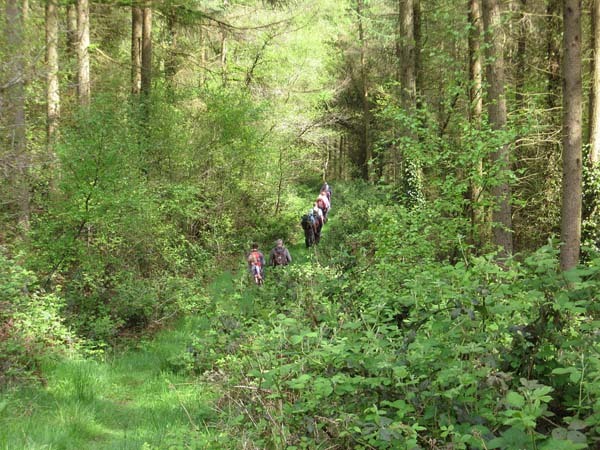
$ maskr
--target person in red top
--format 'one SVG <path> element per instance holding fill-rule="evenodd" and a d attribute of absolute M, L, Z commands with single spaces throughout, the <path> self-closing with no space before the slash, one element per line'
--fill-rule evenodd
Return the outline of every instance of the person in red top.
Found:
<path fill-rule="evenodd" d="M 316 201 L 316 205 L 322 210 L 325 223 L 327 220 L 327 216 L 330 209 L 330 202 L 328 197 L 326 193 L 326 191 L 321 191 Z"/>
<path fill-rule="evenodd" d="M 250 273 L 254 280 L 256 284 L 262 284 L 264 280 L 264 273 L 265 259 L 263 253 L 258 250 L 258 244 L 254 243 L 252 245 L 252 249 L 247 257 L 248 267 Z"/>

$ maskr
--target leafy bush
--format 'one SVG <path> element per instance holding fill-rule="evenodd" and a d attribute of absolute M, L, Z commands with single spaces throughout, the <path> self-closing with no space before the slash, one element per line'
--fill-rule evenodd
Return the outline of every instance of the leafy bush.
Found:
<path fill-rule="evenodd" d="M 0 253 L 0 384 L 4 385 L 9 381 L 20 380 L 39 376 L 40 365 L 44 358 L 78 348 L 78 341 L 65 324 L 61 311 L 64 304 L 63 300 L 55 294 L 48 294 L 41 290 L 34 275 Z"/>
<path fill-rule="evenodd" d="M 264 287 L 252 290 L 252 306 L 233 314 L 234 328 L 214 327 L 208 341 L 197 335 L 196 349 L 210 347 L 213 351 L 203 354 L 200 373 L 214 381 L 216 373 L 225 393 L 220 403 L 228 427 L 234 427 L 257 447 L 311 448 L 325 444 L 345 448 L 555 448 L 576 449 L 594 445 L 598 438 L 596 426 L 599 400 L 597 343 L 594 301 L 600 291 L 598 260 L 565 275 L 558 270 L 557 249 L 551 244 L 524 258 L 499 266 L 493 255 L 472 256 L 465 250 L 459 233 L 461 222 L 440 221 L 435 206 L 427 210 L 365 204 L 359 215 L 355 210 L 360 198 L 347 191 L 336 198 L 336 226 L 308 260 L 272 273 Z M 330 265 L 324 266 L 324 254 L 331 256 Z M 348 203 L 338 201 L 347 195 Z"/>

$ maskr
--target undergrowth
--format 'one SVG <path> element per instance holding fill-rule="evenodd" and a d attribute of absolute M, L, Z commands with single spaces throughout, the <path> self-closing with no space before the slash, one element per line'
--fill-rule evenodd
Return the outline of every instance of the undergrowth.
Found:
<path fill-rule="evenodd" d="M 594 260 L 569 273 L 558 271 L 557 249 L 552 242 L 531 255 L 520 255 L 500 266 L 493 254 L 476 256 L 463 237 L 464 222 L 445 219 L 434 204 L 407 209 L 391 202 L 382 193 L 362 187 L 336 190 L 332 213 L 318 248 L 291 248 L 295 263 L 283 269 L 268 268 L 264 287 L 252 286 L 241 258 L 237 272 L 222 274 L 207 290 L 206 297 L 175 326 L 124 354 L 45 367 L 47 388 L 6 394 L 1 403 L 0 448 L 76 448 L 100 448 L 387 449 L 594 449 L 600 441 L 600 345 L 597 338 L 600 261 Z"/>

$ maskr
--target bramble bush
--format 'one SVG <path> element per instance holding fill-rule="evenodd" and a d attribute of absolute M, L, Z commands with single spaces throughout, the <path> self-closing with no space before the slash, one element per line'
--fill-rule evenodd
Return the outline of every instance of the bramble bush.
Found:
<path fill-rule="evenodd" d="M 409 209 L 394 204 L 372 207 L 352 191 L 341 192 L 337 186 L 335 207 L 326 238 L 312 256 L 272 275 L 264 287 L 252 290 L 252 306 L 233 314 L 225 305 L 231 327 L 214 326 L 211 335 L 220 342 L 211 356 L 205 354 L 198 372 L 222 383 L 224 395 L 219 405 L 223 412 L 223 427 L 233 427 L 244 439 L 259 448 L 313 448 L 322 444 L 342 448 L 423 448 L 482 449 L 500 448 L 577 449 L 594 447 L 598 441 L 600 379 L 597 311 L 593 306 L 600 291 L 600 260 L 565 274 L 559 271 L 556 247 L 551 243 L 524 258 L 516 258 L 500 267 L 493 255 L 470 256 L 459 233 L 461 227 L 437 218 L 435 206 Z M 240 302 L 246 286 L 241 282 L 239 293 L 227 301 Z M 200 334 L 195 345 L 204 348 Z M 358 215 L 355 205 L 363 205 Z"/>

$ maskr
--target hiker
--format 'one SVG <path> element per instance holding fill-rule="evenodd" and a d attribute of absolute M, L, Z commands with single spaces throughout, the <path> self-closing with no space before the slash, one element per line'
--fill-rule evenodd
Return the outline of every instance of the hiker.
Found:
<path fill-rule="evenodd" d="M 325 223 L 327 220 L 327 216 L 330 209 L 330 202 L 327 196 L 326 191 L 321 191 L 316 201 L 317 206 L 321 209 L 323 213 L 324 221 Z"/>
<path fill-rule="evenodd" d="M 264 280 L 264 273 L 265 259 L 263 254 L 258 248 L 258 243 L 252 243 L 252 249 L 247 257 L 248 267 L 250 273 L 254 280 L 256 284 L 262 284 Z"/>
<path fill-rule="evenodd" d="M 324 223 L 324 216 L 322 210 L 315 204 L 313 208 L 313 215 L 315 219 L 315 243 L 319 243 L 321 235 L 321 231 Z"/>
<path fill-rule="evenodd" d="M 320 190 L 320 192 L 325 192 L 329 201 L 331 202 L 332 189 L 331 188 L 326 181 L 325 181 Z"/>
<path fill-rule="evenodd" d="M 314 214 L 312 210 L 308 213 L 301 217 L 301 225 L 304 231 L 305 237 L 305 242 L 306 248 L 310 247 L 316 242 L 316 238 L 318 230 L 318 226 L 317 221 L 319 220 Z"/>
<path fill-rule="evenodd" d="M 273 249 L 270 254 L 270 266 L 284 266 L 288 264 L 292 261 L 291 255 L 287 249 L 283 244 L 283 240 L 279 238 L 276 242 L 276 246 Z"/>

